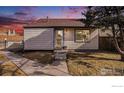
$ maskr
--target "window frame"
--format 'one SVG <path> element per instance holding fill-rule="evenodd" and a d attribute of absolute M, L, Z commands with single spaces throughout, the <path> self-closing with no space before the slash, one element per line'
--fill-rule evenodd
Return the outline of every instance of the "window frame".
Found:
<path fill-rule="evenodd" d="M 77 43 L 88 43 L 89 41 L 90 40 L 81 41 L 77 41 L 76 38 L 76 34 L 77 30 L 89 30 L 89 34 L 90 36 L 91 32 L 90 30 L 92 29 L 86 28 L 77 28 L 75 29 L 74 30 L 74 42 Z"/>

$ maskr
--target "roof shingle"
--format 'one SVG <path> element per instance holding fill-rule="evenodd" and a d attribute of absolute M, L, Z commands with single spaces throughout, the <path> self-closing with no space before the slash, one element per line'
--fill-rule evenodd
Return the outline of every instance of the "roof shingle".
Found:
<path fill-rule="evenodd" d="M 79 19 L 40 19 L 35 22 L 31 23 L 30 23 L 24 26 L 25 27 L 84 27 L 84 23 L 80 21 L 82 20 Z"/>

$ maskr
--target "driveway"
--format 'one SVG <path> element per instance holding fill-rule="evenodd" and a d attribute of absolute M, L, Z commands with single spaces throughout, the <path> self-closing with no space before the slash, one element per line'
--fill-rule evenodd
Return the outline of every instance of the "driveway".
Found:
<path fill-rule="evenodd" d="M 50 65 L 46 65 L 39 63 L 35 61 L 30 60 L 26 58 L 20 56 L 8 51 L 1 51 L 1 53 L 5 55 L 7 57 L 13 62 L 22 70 L 28 75 L 31 76 L 43 76 L 41 75 L 45 76 L 43 75 L 48 76 L 69 76 L 69 74 L 67 66 L 65 61 L 55 61 L 51 64 Z"/>

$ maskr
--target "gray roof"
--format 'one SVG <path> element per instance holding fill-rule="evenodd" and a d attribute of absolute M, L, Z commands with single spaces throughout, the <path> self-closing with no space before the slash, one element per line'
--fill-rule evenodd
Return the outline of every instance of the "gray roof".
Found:
<path fill-rule="evenodd" d="M 82 20 L 79 19 L 40 19 L 36 21 L 25 25 L 24 27 L 84 27 L 84 23 L 80 21 Z"/>

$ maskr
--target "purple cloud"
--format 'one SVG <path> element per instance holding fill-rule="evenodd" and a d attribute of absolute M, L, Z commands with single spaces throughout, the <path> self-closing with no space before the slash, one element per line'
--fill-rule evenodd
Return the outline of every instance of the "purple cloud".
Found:
<path fill-rule="evenodd" d="M 0 25 L 4 25 L 17 24 L 23 24 L 27 22 L 13 18 L 0 16 Z"/>
<path fill-rule="evenodd" d="M 24 12 L 15 12 L 14 15 L 19 16 L 25 16 L 29 14 L 25 12 Z"/>

